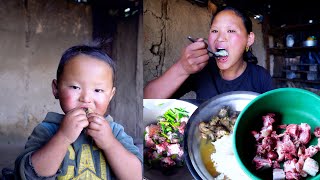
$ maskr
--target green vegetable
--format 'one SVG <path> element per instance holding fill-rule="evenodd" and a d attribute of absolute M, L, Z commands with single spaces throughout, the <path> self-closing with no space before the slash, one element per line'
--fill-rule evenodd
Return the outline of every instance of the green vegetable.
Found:
<path fill-rule="evenodd" d="M 183 108 L 171 108 L 164 113 L 163 116 L 158 117 L 159 121 L 160 122 L 158 122 L 161 128 L 162 133 L 160 135 L 167 138 L 169 137 L 165 134 L 167 134 L 170 132 L 174 132 L 178 130 L 177 128 L 181 125 L 181 123 L 180 119 L 184 117 L 189 117 L 188 115 L 188 111 L 187 111 Z M 164 121 L 160 121 L 160 119 L 164 119 Z"/>
<path fill-rule="evenodd" d="M 182 143 L 183 137 L 179 131 L 178 127 L 181 125 L 181 118 L 185 117 L 189 118 L 188 111 L 185 110 L 185 108 L 172 108 L 168 110 L 162 115 L 157 118 L 158 122 L 157 124 L 160 128 L 160 132 L 158 132 L 158 135 L 165 138 L 165 142 L 166 141 L 171 144 L 168 133 L 169 134 L 170 132 L 173 139 L 178 139 L 178 143 Z M 154 167 L 158 165 L 160 165 L 160 161 L 163 157 L 167 157 L 167 152 L 165 151 L 160 154 L 157 155 L 157 157 L 152 157 L 155 159 L 148 159 L 145 161 L 150 167 Z M 182 166 L 184 161 L 180 158 L 176 154 L 169 157 L 176 162 L 176 166 Z M 156 140 L 152 138 L 152 139 L 155 143 L 156 144 L 160 144 L 160 139 Z M 163 140 L 162 138 L 161 143 Z"/>
<path fill-rule="evenodd" d="M 166 134 L 162 133 L 161 134 L 162 136 L 167 138 L 168 139 L 169 138 Z"/>

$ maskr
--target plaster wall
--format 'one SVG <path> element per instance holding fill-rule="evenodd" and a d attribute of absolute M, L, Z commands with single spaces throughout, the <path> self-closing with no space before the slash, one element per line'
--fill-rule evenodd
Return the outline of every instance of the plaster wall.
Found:
<path fill-rule="evenodd" d="M 0 37 L 1 41 L 0 48 L 0 99 L 2 103 L 0 105 L 0 132 L 1 138 L 5 138 L 8 142 L 16 137 L 27 137 L 31 132 L 35 125 L 42 121 L 48 111 L 62 112 L 58 102 L 53 96 L 51 90 L 51 81 L 56 77 L 56 69 L 63 51 L 69 47 L 76 44 L 89 42 L 91 38 L 91 10 L 89 6 L 78 4 L 68 3 L 64 0 L 48 1 L 35 0 L 23 1 L 13 0 L 11 1 L 1 1 L 0 6 Z"/>
<path fill-rule="evenodd" d="M 37 0 L 28 0 L 24 1 L 14 0 L 9 1 L 0 1 L 0 38 L 1 42 L 0 47 L 0 120 L 0 170 L 5 167 L 8 168 L 13 168 L 15 159 L 23 149 L 28 136 L 30 135 L 34 127 L 43 120 L 48 111 L 53 111 L 62 113 L 58 101 L 53 96 L 51 90 L 51 83 L 56 75 L 56 70 L 61 56 L 64 51 L 71 46 L 78 44 L 90 42 L 92 33 L 91 12 L 91 7 L 81 4 L 77 4 L 69 3 L 64 0 L 47 1 Z"/>
<path fill-rule="evenodd" d="M 253 24 L 253 31 L 255 35 L 255 41 L 253 45 L 252 46 L 252 50 L 253 54 L 257 57 L 258 61 L 258 65 L 262 66 L 265 68 L 267 68 L 266 59 L 267 55 L 266 54 L 266 48 L 264 43 L 263 36 L 262 25 L 256 20 L 252 18 L 251 20 Z"/>
<path fill-rule="evenodd" d="M 210 25 L 210 14 L 207 8 L 194 5 L 185 0 L 161 0 L 157 1 L 151 0 L 144 0 L 144 12 L 143 16 L 144 20 L 144 63 L 144 84 L 154 78 L 159 76 L 179 58 L 183 48 L 191 42 L 187 38 L 187 36 L 200 37 L 207 37 Z"/>

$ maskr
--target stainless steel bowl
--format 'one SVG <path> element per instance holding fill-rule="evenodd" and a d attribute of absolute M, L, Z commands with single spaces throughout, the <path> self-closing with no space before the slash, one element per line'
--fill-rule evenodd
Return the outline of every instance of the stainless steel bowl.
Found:
<path fill-rule="evenodd" d="M 187 124 L 184 136 L 184 150 L 187 167 L 195 179 L 200 179 L 204 180 L 209 179 L 214 179 L 209 173 L 205 167 L 204 163 L 202 161 L 199 149 L 201 136 L 198 127 L 199 123 L 203 121 L 209 121 L 212 116 L 217 114 L 220 109 L 225 106 L 230 106 L 232 111 L 242 111 L 249 102 L 259 95 L 258 93 L 247 91 L 235 91 L 231 92 L 225 93 L 214 97 L 208 100 L 204 103 L 200 105 L 192 115 L 189 120 Z"/>

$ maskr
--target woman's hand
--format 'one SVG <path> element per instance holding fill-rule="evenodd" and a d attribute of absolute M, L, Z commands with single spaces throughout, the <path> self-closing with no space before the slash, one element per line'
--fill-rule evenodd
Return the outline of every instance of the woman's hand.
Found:
<path fill-rule="evenodd" d="M 209 57 L 207 49 L 207 45 L 201 37 L 195 42 L 187 46 L 183 51 L 181 58 L 163 74 L 159 77 L 151 81 L 145 86 L 144 91 L 144 98 L 148 99 L 163 99 L 170 98 L 191 74 L 198 72 L 204 68 L 208 64 Z"/>
<path fill-rule="evenodd" d="M 188 75 L 198 72 L 204 68 L 207 65 L 209 58 L 208 52 L 206 48 L 207 48 L 207 44 L 204 42 L 203 38 L 198 38 L 197 41 L 187 46 L 183 51 L 182 56 L 178 62 L 178 64 L 180 64 L 184 72 Z"/>

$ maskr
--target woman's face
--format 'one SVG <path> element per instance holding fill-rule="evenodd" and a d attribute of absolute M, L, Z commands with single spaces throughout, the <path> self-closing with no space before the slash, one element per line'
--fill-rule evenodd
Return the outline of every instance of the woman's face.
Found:
<path fill-rule="evenodd" d="M 220 57 L 216 58 L 217 64 L 220 70 L 225 70 L 232 68 L 236 64 L 243 60 L 243 54 L 246 48 L 253 44 L 254 40 L 254 35 L 252 32 L 248 34 L 248 33 L 242 20 L 234 11 L 230 10 L 225 10 L 218 13 L 215 17 L 212 23 L 209 35 L 208 42 L 211 48 L 215 52 L 221 49 L 225 49 L 229 55 L 224 57 Z"/>
<path fill-rule="evenodd" d="M 84 55 L 78 55 L 69 61 L 65 64 L 63 72 L 58 83 L 55 79 L 53 82 L 53 94 L 59 98 L 60 103 L 62 110 L 66 113 L 75 108 L 88 108 L 94 112 L 101 115 L 105 115 L 107 109 L 110 101 L 115 93 L 115 89 L 113 85 L 112 74 L 112 70 L 110 66 L 106 63 L 102 61 L 92 57 Z"/>

